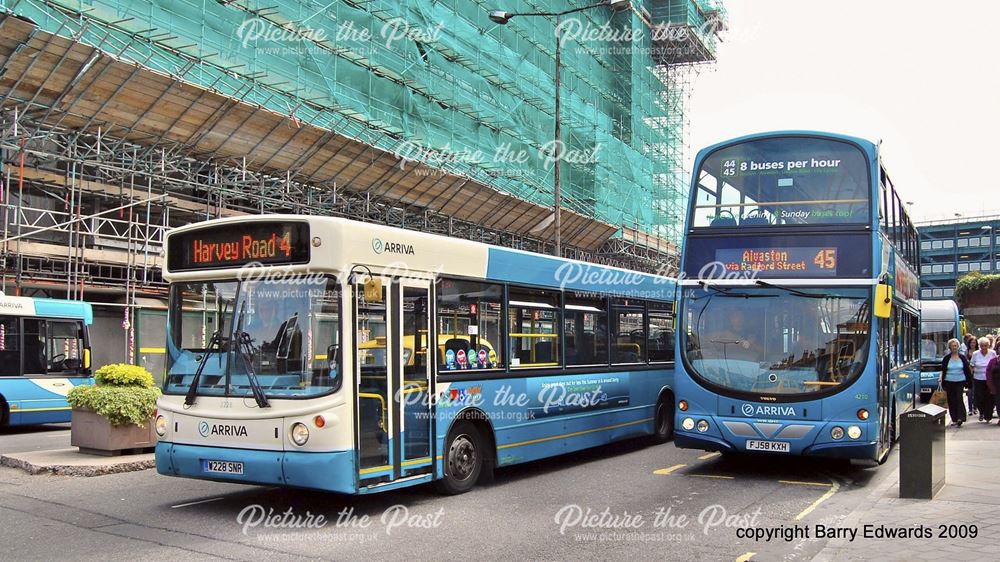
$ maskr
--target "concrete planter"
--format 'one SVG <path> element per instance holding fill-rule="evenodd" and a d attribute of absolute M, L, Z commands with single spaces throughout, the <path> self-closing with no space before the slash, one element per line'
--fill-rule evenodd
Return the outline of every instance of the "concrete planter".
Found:
<path fill-rule="evenodd" d="M 81 453 L 109 456 L 139 452 L 145 452 L 156 445 L 156 437 L 152 419 L 148 420 L 145 425 L 141 427 L 130 424 L 121 426 L 113 426 L 103 417 L 90 410 L 72 409 L 71 445 L 79 447 Z"/>

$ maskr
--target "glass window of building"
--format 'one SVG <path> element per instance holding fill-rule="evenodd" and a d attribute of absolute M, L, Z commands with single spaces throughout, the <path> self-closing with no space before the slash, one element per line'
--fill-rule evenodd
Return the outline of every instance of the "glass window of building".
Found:
<path fill-rule="evenodd" d="M 943 248 L 948 249 L 950 249 L 954 247 L 954 240 L 947 240 L 943 241 Z"/>

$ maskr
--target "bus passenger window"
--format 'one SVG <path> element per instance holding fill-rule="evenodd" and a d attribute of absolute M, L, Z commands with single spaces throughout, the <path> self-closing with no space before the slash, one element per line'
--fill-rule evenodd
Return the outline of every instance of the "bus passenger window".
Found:
<path fill-rule="evenodd" d="M 645 362 L 646 338 L 646 327 L 643 302 L 632 299 L 613 299 L 611 320 L 612 336 L 611 348 L 612 352 L 612 364 L 628 364 Z"/>
<path fill-rule="evenodd" d="M 0 376 L 13 376 L 20 375 L 22 372 L 19 365 L 20 361 L 20 337 L 17 317 L 0 317 Z"/>
<path fill-rule="evenodd" d="M 24 374 L 44 374 L 47 372 L 46 367 L 45 348 L 46 332 L 45 321 L 31 318 L 25 318 L 23 322 L 24 326 Z"/>
<path fill-rule="evenodd" d="M 504 367 L 504 349 L 502 343 L 502 329 L 501 318 L 503 285 L 446 279 L 440 279 L 437 284 L 437 362 L 440 371 L 495 369 Z"/>
<path fill-rule="evenodd" d="M 511 349 L 511 366 L 519 368 L 532 367 L 556 367 L 561 366 L 559 332 L 560 324 L 559 295 L 558 291 L 511 287 L 508 301 L 509 333 Z"/>
<path fill-rule="evenodd" d="M 674 360 L 674 334 L 672 304 L 667 303 L 649 302 L 648 307 L 648 353 L 650 362 L 668 362 Z"/>
<path fill-rule="evenodd" d="M 589 365 L 608 365 L 607 326 L 608 321 L 606 303 L 603 299 L 586 297 L 573 292 L 567 292 L 565 308 L 564 331 L 566 342 L 566 366 Z"/>

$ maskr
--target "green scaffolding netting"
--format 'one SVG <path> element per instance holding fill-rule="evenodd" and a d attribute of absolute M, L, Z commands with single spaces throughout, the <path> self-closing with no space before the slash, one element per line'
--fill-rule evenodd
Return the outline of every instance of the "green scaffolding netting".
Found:
<path fill-rule="evenodd" d="M 489 11 L 500 7 L 511 12 L 552 12 L 583 4 L 561 0 L 352 0 L 78 0 L 26 1 L 0 0 L 2 8 L 35 21 L 43 30 L 73 38 L 121 58 L 356 139 L 468 177 L 541 205 L 552 205 L 554 176 L 550 156 L 554 127 L 556 21 L 545 17 L 516 17 L 503 27 L 489 20 Z M 706 23 L 721 12 L 716 0 L 644 0 L 632 2 L 636 10 L 616 13 L 603 6 L 562 19 L 561 118 L 565 157 L 561 168 L 563 206 L 614 225 L 634 228 L 676 240 L 687 196 L 682 165 L 682 104 L 651 54 L 655 35 L 648 24 L 679 24 L 689 29 L 699 46 L 714 54 L 714 30 Z M 640 30 L 627 37 L 621 30 Z"/>

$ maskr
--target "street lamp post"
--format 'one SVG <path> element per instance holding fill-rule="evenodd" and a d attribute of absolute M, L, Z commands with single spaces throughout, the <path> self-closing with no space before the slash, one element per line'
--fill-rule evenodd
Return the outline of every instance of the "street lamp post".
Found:
<path fill-rule="evenodd" d="M 561 51 L 560 24 L 559 17 L 603 6 L 611 8 L 616 13 L 628 9 L 631 5 L 629 0 L 602 0 L 601 2 L 557 12 L 547 12 L 513 13 L 500 10 L 494 10 L 489 13 L 490 20 L 500 25 L 506 25 L 513 17 L 555 17 L 556 40 L 554 80 L 555 95 L 554 104 L 554 150 L 558 151 L 562 150 L 561 135 L 561 109 L 560 86 Z M 560 166 L 562 154 L 558 153 L 553 155 L 554 159 L 554 191 L 553 218 L 555 255 L 561 257 L 561 166 Z"/>

